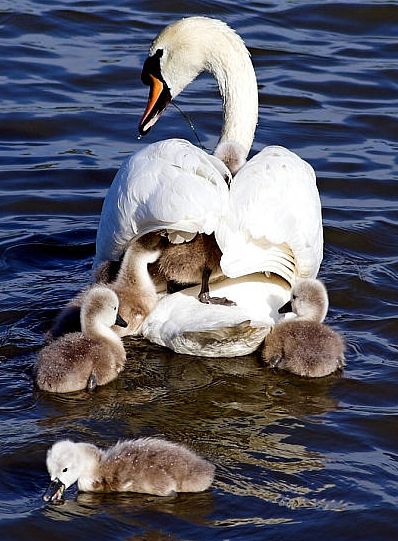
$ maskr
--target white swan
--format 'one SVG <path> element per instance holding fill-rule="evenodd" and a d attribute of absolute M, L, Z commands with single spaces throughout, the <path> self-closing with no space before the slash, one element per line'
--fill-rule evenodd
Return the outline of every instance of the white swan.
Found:
<path fill-rule="evenodd" d="M 144 324 L 144 336 L 180 352 L 202 355 L 241 355 L 254 350 L 261 341 L 258 331 L 259 326 L 263 338 L 277 317 L 277 308 L 289 299 L 289 287 L 273 277 L 274 272 L 292 285 L 296 277 L 315 277 L 321 264 L 323 240 L 320 202 L 313 168 L 284 147 L 266 147 L 245 165 L 254 135 L 258 112 L 257 84 L 249 54 L 241 38 L 223 22 L 203 17 L 192 17 L 178 21 L 164 29 L 154 41 L 143 69 L 142 80 L 151 86 L 148 104 L 140 123 L 140 131 L 143 135 L 153 126 L 169 101 L 177 95 L 202 71 L 210 71 L 217 80 L 223 101 L 224 123 L 220 140 L 213 156 L 182 140 L 173 139 L 149 145 L 124 163 L 115 178 L 104 202 L 97 237 L 96 264 L 108 259 L 118 259 L 131 239 L 148 232 L 165 229 L 179 241 L 192 239 L 196 233 L 214 233 L 222 252 L 221 269 L 227 277 L 234 278 L 250 274 L 256 278 L 217 283 L 217 289 L 228 289 L 226 296 L 232 300 L 237 296 L 240 300 L 237 307 L 219 307 L 202 305 L 194 300 L 192 290 L 168 296 L 161 301 Z M 248 320 L 258 322 L 250 326 L 254 340 L 239 339 L 241 327 L 236 327 L 236 333 L 223 335 L 223 328 L 233 327 Z M 239 170 L 228 187 L 225 181 L 229 173 L 222 160 Z M 208 337 L 210 331 L 214 331 L 211 349 L 203 348 L 203 332 Z M 240 303 L 242 298 L 247 298 L 244 306 Z M 259 280 L 257 273 L 266 273 Z M 261 308 L 264 316 L 258 317 Z"/>

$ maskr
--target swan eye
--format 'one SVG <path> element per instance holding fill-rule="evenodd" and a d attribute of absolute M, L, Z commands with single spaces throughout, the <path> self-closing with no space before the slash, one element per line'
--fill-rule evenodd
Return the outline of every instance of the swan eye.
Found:
<path fill-rule="evenodd" d="M 148 56 L 144 63 L 141 74 L 141 79 L 144 84 L 148 86 L 152 83 L 150 76 L 154 76 L 162 82 L 164 82 L 161 72 L 160 59 L 163 55 L 163 49 L 157 49 L 155 53 L 151 56 Z"/>
<path fill-rule="evenodd" d="M 116 307 L 114 307 L 114 311 L 116 311 Z"/>
<path fill-rule="evenodd" d="M 67 472 L 68 468 L 67 467 L 62 470 L 64 473 Z"/>

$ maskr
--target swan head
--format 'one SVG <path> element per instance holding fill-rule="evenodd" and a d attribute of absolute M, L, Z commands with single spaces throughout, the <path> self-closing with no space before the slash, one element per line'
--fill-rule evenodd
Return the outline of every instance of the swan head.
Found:
<path fill-rule="evenodd" d="M 148 56 L 144 64 L 141 75 L 141 79 L 143 83 L 150 87 L 147 105 L 139 124 L 139 131 L 140 135 L 145 135 L 157 121 L 163 111 L 171 101 L 172 97 L 168 84 L 164 78 L 161 67 L 161 61 L 164 55 L 164 50 L 158 47 L 153 54 Z"/>
<path fill-rule="evenodd" d="M 321 322 L 325 319 L 328 309 L 328 297 L 326 289 L 321 281 L 314 279 L 300 279 L 296 281 L 291 293 L 291 299 L 277 311 L 280 313 L 285 313 L 292 312 L 302 319 Z"/>
<path fill-rule="evenodd" d="M 171 100 L 175 98 L 199 73 L 205 70 L 213 72 L 215 66 L 220 60 L 220 55 L 227 50 L 227 41 L 236 46 L 237 41 L 241 47 L 243 43 L 234 31 L 221 21 L 205 17 L 188 17 L 177 21 L 164 28 L 151 44 L 148 56 L 143 66 L 141 77 L 143 83 L 150 86 L 149 96 L 147 106 L 139 124 L 139 133 L 143 135 L 149 132 Z"/>
<path fill-rule="evenodd" d="M 85 465 L 79 445 L 69 440 L 63 440 L 56 443 L 48 450 L 46 462 L 51 481 L 43 497 L 43 501 L 49 501 L 53 502 L 62 500 L 64 492 L 67 488 L 76 482 L 80 476 Z"/>

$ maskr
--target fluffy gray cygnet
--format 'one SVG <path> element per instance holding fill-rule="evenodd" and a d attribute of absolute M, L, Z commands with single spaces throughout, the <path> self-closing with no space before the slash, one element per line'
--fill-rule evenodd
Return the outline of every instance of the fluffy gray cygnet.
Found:
<path fill-rule="evenodd" d="M 36 367 L 36 383 L 39 388 L 46 391 L 61 393 L 77 391 L 87 388 L 91 390 L 97 385 L 104 385 L 115 379 L 119 373 L 124 368 L 126 357 L 124 347 L 120 338 L 110 327 L 114 325 L 126 326 L 127 324 L 118 313 L 119 302 L 116 294 L 108 288 L 103 286 L 96 286 L 87 291 L 83 297 L 80 317 L 82 332 L 69 333 L 52 342 L 41 350 L 38 356 Z"/>
<path fill-rule="evenodd" d="M 106 262 L 97 269 L 96 276 L 96 281 L 112 290 L 117 294 L 119 301 L 119 313 L 129 324 L 123 328 L 117 327 L 113 329 L 120 337 L 138 334 L 143 321 L 153 308 L 158 300 L 156 286 L 148 271 L 148 265 L 157 260 L 160 254 L 160 248 L 163 238 L 158 234 L 152 233 L 130 243 L 127 249 L 116 277 L 111 283 L 102 283 L 102 278 L 107 277 L 104 269 L 110 262 Z M 69 332 L 75 332 L 81 330 L 80 319 L 80 312 L 82 303 L 88 291 L 97 286 L 92 286 L 81 292 L 64 307 L 55 319 L 51 328 L 47 334 L 47 340 L 55 339 Z"/>
<path fill-rule="evenodd" d="M 341 336 L 326 325 L 322 324 L 328 309 L 328 295 L 325 287 L 319 280 L 309 279 L 299 279 L 292 290 L 291 300 L 279 309 L 279 313 L 294 312 L 298 317 L 277 324 L 266 338 L 262 353 L 262 357 L 265 363 L 272 367 L 288 371 L 299 376 L 312 377 L 322 377 L 330 374 L 345 365 L 344 355 L 345 345 Z"/>
<path fill-rule="evenodd" d="M 43 497 L 45 501 L 55 502 L 62 499 L 64 491 L 77 481 L 79 491 L 88 492 L 134 492 L 165 496 L 180 492 L 200 492 L 206 490 L 213 482 L 215 466 L 184 446 L 163 439 L 151 438 L 141 438 L 136 440 L 121 441 L 107 450 L 103 450 L 89 443 L 77 443 L 67 440 L 58 441 L 47 452 L 47 468 L 52 481 Z"/>

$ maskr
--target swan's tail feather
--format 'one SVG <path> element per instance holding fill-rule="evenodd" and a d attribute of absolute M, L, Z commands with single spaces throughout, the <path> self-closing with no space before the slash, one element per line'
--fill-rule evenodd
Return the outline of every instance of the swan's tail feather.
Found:
<path fill-rule="evenodd" d="M 195 351 L 199 347 L 201 352 L 201 356 L 214 357 L 220 356 L 220 348 L 227 357 L 230 349 L 230 355 L 236 356 L 239 355 L 239 350 L 242 349 L 241 355 L 247 354 L 256 350 L 270 330 L 270 326 L 254 326 L 250 320 L 246 320 L 236 325 L 225 327 L 200 331 L 187 331 L 181 334 L 181 339 L 187 349 L 187 354 L 192 348 L 188 346 L 196 344 Z"/>
<path fill-rule="evenodd" d="M 280 276 L 293 286 L 296 273 L 296 260 L 292 251 L 287 245 L 273 245 L 263 246 L 253 243 L 251 243 L 239 250 L 224 253 L 221 260 L 221 267 L 224 274 L 230 278 L 234 278 L 258 272 L 273 273 Z"/>

